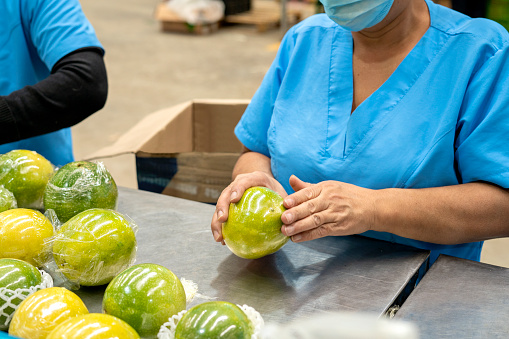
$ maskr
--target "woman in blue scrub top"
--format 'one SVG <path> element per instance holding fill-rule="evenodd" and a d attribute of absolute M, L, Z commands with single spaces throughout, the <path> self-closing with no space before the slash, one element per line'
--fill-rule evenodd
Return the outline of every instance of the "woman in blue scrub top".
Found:
<path fill-rule="evenodd" d="M 326 13 L 313 16 L 291 28 L 285 36 L 272 65 L 235 130 L 236 135 L 246 148 L 234 168 L 232 182 L 219 197 L 211 226 L 215 240 L 224 243 L 220 225 L 228 218 L 228 203 L 238 201 L 247 187 L 265 186 L 278 192 L 284 197 L 283 232 L 296 243 L 326 236 L 362 235 L 431 250 L 431 263 L 441 253 L 479 261 L 483 240 L 509 235 L 509 33 L 499 25 L 487 19 L 474 19 L 427 0 L 322 0 Z"/>

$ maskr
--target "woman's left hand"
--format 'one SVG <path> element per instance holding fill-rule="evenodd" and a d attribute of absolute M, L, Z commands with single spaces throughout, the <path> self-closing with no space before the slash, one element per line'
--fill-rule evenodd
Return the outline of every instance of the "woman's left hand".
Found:
<path fill-rule="evenodd" d="M 293 242 L 300 242 L 328 236 L 343 236 L 362 233 L 371 229 L 375 226 L 376 196 L 376 191 L 337 181 L 326 181 L 315 184 L 305 183 L 292 174 L 290 184 L 296 192 L 284 198 L 284 205 L 287 209 L 282 216 L 283 225 L 282 231 L 284 235 L 291 236 Z"/>

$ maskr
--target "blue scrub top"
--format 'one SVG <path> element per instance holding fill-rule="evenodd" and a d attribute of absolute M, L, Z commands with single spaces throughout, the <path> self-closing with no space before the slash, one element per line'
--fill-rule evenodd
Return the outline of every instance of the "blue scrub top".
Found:
<path fill-rule="evenodd" d="M 52 68 L 63 57 L 79 48 L 90 47 L 102 47 L 96 36 L 95 31 L 83 13 L 78 0 L 9 0 L 0 2 L 0 95 L 7 95 L 28 85 L 33 85 L 49 76 Z M 13 149 L 26 149 L 33 150 L 44 156 L 55 165 L 61 166 L 74 160 L 73 155 L 71 133 L 70 128 L 0 146 L 0 153 L 5 153 Z"/>
<path fill-rule="evenodd" d="M 485 180 L 505 188 L 509 188 L 509 35 L 503 27 L 488 19 L 473 19 L 427 0 L 431 21 L 430 28 L 385 83 L 351 113 L 353 93 L 352 56 L 353 41 L 351 34 L 333 22 L 324 14 L 316 15 L 291 28 L 284 37 L 276 58 L 235 130 L 237 137 L 248 149 L 270 156 L 273 175 L 289 193 L 294 192 L 289 184 L 289 175 L 294 174 L 304 181 L 316 183 L 326 180 L 337 180 L 372 189 L 437 187 Z M 483 242 L 454 245 L 439 245 L 409 239 L 386 233 L 370 231 L 362 235 L 431 250 L 431 262 L 441 253 L 479 261 Z"/>

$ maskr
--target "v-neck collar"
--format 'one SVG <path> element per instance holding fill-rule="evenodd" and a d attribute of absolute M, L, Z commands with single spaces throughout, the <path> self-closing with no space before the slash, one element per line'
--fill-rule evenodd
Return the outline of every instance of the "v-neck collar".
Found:
<path fill-rule="evenodd" d="M 419 41 L 384 83 L 366 99 L 351 113 L 353 98 L 353 74 L 352 65 L 353 39 L 351 34 L 345 34 L 340 28 L 336 29 L 331 54 L 331 64 L 329 84 L 329 98 L 327 142 L 326 149 L 330 156 L 337 156 L 338 152 L 328 152 L 332 148 L 342 147 L 344 159 L 352 153 L 357 153 L 375 137 L 377 133 L 390 121 L 391 113 L 410 90 L 428 66 L 433 58 L 440 49 L 439 44 L 443 43 L 434 39 L 432 27 L 434 12 L 432 5 L 426 1 L 430 15 L 430 27 Z M 339 53 L 339 51 L 349 51 L 349 53 Z"/>

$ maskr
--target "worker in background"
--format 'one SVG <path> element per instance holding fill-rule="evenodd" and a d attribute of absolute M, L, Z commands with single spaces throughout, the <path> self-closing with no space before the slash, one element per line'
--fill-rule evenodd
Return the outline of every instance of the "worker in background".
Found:
<path fill-rule="evenodd" d="M 317 14 L 292 27 L 285 36 L 274 61 L 235 130 L 236 135 L 245 147 L 233 171 L 233 181 L 219 196 L 210 228 L 216 241 L 223 242 L 221 224 L 228 219 L 228 204 L 239 201 L 247 187 L 267 186 L 284 197 L 283 233 L 297 243 L 327 236 L 343 236 L 356 234 L 431 250 L 430 261 L 434 262 L 440 253 L 479 261 L 483 240 L 509 236 L 509 111 L 509 34 L 502 26 L 488 19 L 474 19 L 428 0 L 322 0 L 326 14 Z"/>
<path fill-rule="evenodd" d="M 0 149 L 0 153 L 5 153 L 13 149 L 24 149 L 33 150 L 43 155 L 55 165 L 60 166 L 74 160 L 70 127 L 78 123 L 103 107 L 106 100 L 108 87 L 106 70 L 103 59 L 104 51 L 90 23 L 85 16 L 78 0 L 0 0 L 0 70 Z"/>

